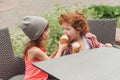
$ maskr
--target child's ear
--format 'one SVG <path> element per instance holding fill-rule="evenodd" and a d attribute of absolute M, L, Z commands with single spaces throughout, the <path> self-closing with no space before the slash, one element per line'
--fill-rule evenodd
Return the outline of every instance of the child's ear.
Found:
<path fill-rule="evenodd" d="M 45 36 L 43 31 L 42 38 L 43 39 L 45 39 Z"/>
<path fill-rule="evenodd" d="M 42 35 L 42 39 L 45 40 L 47 39 L 47 35 L 45 31 L 44 31 Z"/>

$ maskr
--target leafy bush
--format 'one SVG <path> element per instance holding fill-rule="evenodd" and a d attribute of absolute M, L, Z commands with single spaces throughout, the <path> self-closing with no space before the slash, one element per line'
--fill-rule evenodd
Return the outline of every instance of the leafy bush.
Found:
<path fill-rule="evenodd" d="M 17 55 L 22 56 L 23 50 L 25 45 L 28 40 L 28 39 L 25 34 L 21 31 L 22 30 L 18 28 L 20 27 L 16 27 L 14 30 L 13 29 L 11 33 L 10 31 L 11 38 L 13 49 L 13 50 L 16 56 Z"/>
<path fill-rule="evenodd" d="M 86 16 L 88 19 L 99 19 L 106 18 L 109 19 L 107 18 L 112 19 L 117 19 L 117 27 L 120 27 L 120 6 L 113 6 L 99 5 L 93 5 L 89 7 L 83 9 L 82 11 Z"/>
<path fill-rule="evenodd" d="M 61 13 L 61 12 L 65 11 L 65 13 L 68 9 L 64 7 L 60 6 L 56 4 L 55 7 L 55 11 L 52 12 L 48 12 L 44 14 L 44 17 L 48 20 L 50 28 L 49 27 L 50 31 L 49 38 L 47 42 L 46 43 L 47 47 L 46 45 L 48 53 L 46 54 L 50 55 L 55 51 L 58 46 L 58 41 L 60 37 L 62 34 L 62 28 L 59 24 L 58 21 L 58 17 Z"/>
<path fill-rule="evenodd" d="M 52 12 L 48 12 L 44 13 L 43 17 L 44 16 L 48 21 L 50 26 L 49 30 L 50 28 L 50 33 L 48 41 L 46 43 L 47 46 L 45 47 L 47 47 L 48 55 L 51 55 L 55 49 L 56 49 L 58 45 L 58 41 L 60 37 L 63 33 L 62 32 L 62 28 L 59 24 L 58 21 L 58 17 L 59 17 L 61 13 L 66 12 L 78 10 L 82 12 L 83 12 L 87 19 L 96 19 L 101 18 L 99 19 L 104 18 L 113 18 L 117 19 L 117 27 L 120 27 L 120 6 L 111 7 L 113 6 L 96 5 L 98 6 L 94 5 L 89 7 L 85 7 L 81 9 L 80 6 L 82 4 L 75 4 L 72 6 L 71 7 L 61 6 L 57 4 L 55 4 L 55 8 Z M 17 55 L 22 55 L 22 52 L 25 44 L 28 39 L 21 30 L 17 27 L 11 34 L 11 38 L 13 46 L 14 52 Z"/>

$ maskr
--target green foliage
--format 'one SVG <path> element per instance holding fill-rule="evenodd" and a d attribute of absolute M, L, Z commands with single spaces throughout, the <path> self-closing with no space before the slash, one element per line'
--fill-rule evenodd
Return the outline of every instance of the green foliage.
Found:
<path fill-rule="evenodd" d="M 92 16 L 93 14 L 94 18 L 116 18 L 120 16 L 120 6 L 112 7 L 112 6 L 98 5 L 99 6 L 94 5 L 92 6 L 91 6 L 87 8 L 83 9 L 83 12 L 88 13 L 86 12 L 92 11 Z"/>
<path fill-rule="evenodd" d="M 83 13 L 86 17 L 88 19 L 96 19 L 107 18 L 111 18 L 109 19 L 113 18 L 117 19 L 117 27 L 120 27 L 120 6 L 113 6 L 115 7 L 111 6 L 99 5 L 95 5 L 87 7 L 85 7 L 85 6 L 81 9 L 80 5 L 82 4 L 77 3 L 72 6 L 71 7 L 67 6 L 61 6 L 57 4 L 55 4 L 54 10 L 50 12 L 46 12 L 43 16 L 48 20 L 50 26 L 49 30 L 50 28 L 50 32 L 48 41 L 46 43 L 47 46 L 45 47 L 47 47 L 48 55 L 50 55 L 55 51 L 58 46 L 58 41 L 60 37 L 63 33 L 62 32 L 62 28 L 59 24 L 58 22 L 58 18 L 62 12 L 63 13 L 66 12 L 79 10 L 79 11 L 83 12 Z M 11 31 L 11 38 L 13 46 L 14 52 L 17 55 L 22 55 L 22 52 L 25 45 L 26 41 L 28 41 L 28 39 L 21 30 L 17 27 L 15 30 L 14 29 L 12 33 Z"/>
<path fill-rule="evenodd" d="M 50 28 L 48 29 L 50 30 L 49 37 L 48 41 L 46 42 L 47 44 L 47 49 L 49 56 L 52 52 L 53 54 L 53 51 L 57 48 L 57 44 L 60 36 L 61 36 L 62 32 L 60 25 L 59 26 L 56 14 L 45 14 L 45 16 L 49 23 Z"/>
<path fill-rule="evenodd" d="M 21 31 L 21 28 L 20 30 L 17 26 L 14 30 L 13 32 L 13 29 L 11 33 L 10 31 L 11 38 L 13 49 L 13 50 L 16 56 L 17 55 L 22 56 L 24 45 L 25 47 L 25 43 L 29 40 L 28 39 L 25 34 Z"/>
<path fill-rule="evenodd" d="M 65 10 L 65 12 L 69 10 L 64 7 L 60 6 L 56 4 L 55 7 L 55 11 L 54 11 L 50 13 L 48 13 L 48 12 L 44 14 L 45 18 L 48 20 L 50 28 L 49 27 L 50 31 L 49 38 L 47 42 L 46 43 L 47 47 L 48 55 L 50 55 L 57 49 L 58 45 L 58 41 L 60 37 L 62 34 L 62 27 L 59 25 L 58 20 L 58 16 L 62 13 L 60 12 L 64 12 Z"/>
<path fill-rule="evenodd" d="M 100 19 L 104 18 L 109 19 L 107 18 L 112 19 L 117 19 L 118 20 L 117 23 L 117 27 L 120 27 L 120 6 L 113 6 L 99 5 L 93 5 L 89 7 L 83 9 L 82 12 L 86 15 L 87 19 Z"/>

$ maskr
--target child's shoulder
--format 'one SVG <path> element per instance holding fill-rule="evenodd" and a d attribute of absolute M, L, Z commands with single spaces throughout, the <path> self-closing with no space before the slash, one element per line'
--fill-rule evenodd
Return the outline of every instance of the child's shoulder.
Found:
<path fill-rule="evenodd" d="M 31 47 L 28 51 L 28 53 L 36 53 L 40 51 L 41 51 L 41 49 L 35 46 L 33 47 Z"/>
<path fill-rule="evenodd" d="M 97 37 L 93 34 L 89 32 L 84 35 L 88 38 L 92 38 L 91 37 L 95 38 Z"/>

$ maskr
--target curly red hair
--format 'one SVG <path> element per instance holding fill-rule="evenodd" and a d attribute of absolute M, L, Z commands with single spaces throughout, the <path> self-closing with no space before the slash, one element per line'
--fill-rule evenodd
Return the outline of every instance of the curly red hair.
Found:
<path fill-rule="evenodd" d="M 74 11 L 76 12 L 70 12 L 61 14 L 58 20 L 60 25 L 62 25 L 64 23 L 70 24 L 73 28 L 80 32 L 80 34 L 81 36 L 86 34 L 89 30 L 87 21 L 84 15 L 78 11 Z"/>

